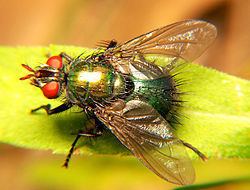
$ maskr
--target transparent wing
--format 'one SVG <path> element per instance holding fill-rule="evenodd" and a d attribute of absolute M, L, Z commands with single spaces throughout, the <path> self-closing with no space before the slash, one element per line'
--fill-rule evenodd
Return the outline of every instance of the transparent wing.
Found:
<path fill-rule="evenodd" d="M 146 166 L 156 174 L 162 178 L 173 183 L 180 184 L 191 184 L 194 180 L 195 176 L 193 167 L 186 153 L 185 148 L 181 141 L 175 138 L 168 123 L 156 110 L 146 103 L 139 100 L 132 100 L 126 103 L 117 103 L 113 106 L 105 108 L 99 108 L 96 112 L 97 117 L 103 122 L 130 151 Z"/>
<path fill-rule="evenodd" d="M 201 55 L 214 40 L 216 38 L 217 32 L 215 26 L 207 22 L 198 20 L 186 20 L 169 25 L 152 31 L 135 38 L 120 45 L 109 51 L 111 51 L 116 54 L 117 57 L 130 57 L 134 56 L 139 53 L 142 54 L 160 54 L 167 55 L 171 57 L 176 57 L 191 61 L 195 59 Z"/>

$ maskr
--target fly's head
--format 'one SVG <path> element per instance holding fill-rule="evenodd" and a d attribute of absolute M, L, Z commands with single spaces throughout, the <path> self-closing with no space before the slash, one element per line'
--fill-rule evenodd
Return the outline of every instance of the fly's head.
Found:
<path fill-rule="evenodd" d="M 24 80 L 29 79 L 31 80 L 31 84 L 41 89 L 45 97 L 49 99 L 54 99 L 60 96 L 60 95 L 65 87 L 66 81 L 66 75 L 64 66 L 62 61 L 62 57 L 60 56 L 52 56 L 47 60 L 46 64 L 37 67 L 35 70 L 28 66 L 29 65 L 22 64 L 22 66 L 26 69 L 32 73 L 20 78 L 20 80 Z"/>

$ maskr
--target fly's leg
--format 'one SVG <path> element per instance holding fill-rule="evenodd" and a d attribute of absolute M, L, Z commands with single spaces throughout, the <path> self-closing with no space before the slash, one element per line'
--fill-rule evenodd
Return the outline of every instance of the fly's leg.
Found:
<path fill-rule="evenodd" d="M 96 131 L 96 133 L 91 132 L 87 132 L 79 131 L 75 139 L 72 144 L 68 154 L 65 161 L 63 165 L 63 167 L 67 168 L 72 155 L 75 149 L 75 145 L 76 147 L 77 142 L 81 136 L 88 137 L 97 137 L 102 135 L 102 131 L 101 130 L 97 130 L 99 131 Z"/>
<path fill-rule="evenodd" d="M 110 41 L 107 47 L 107 49 L 113 48 L 117 46 L 117 41 L 113 39 L 113 40 Z"/>
<path fill-rule="evenodd" d="M 71 157 L 75 149 L 76 144 L 80 137 L 92 137 L 92 138 L 101 136 L 103 134 L 101 122 L 97 119 L 95 115 L 92 115 L 95 123 L 94 122 L 94 127 L 84 129 L 86 130 L 84 131 L 79 131 L 73 143 L 72 144 L 68 154 L 64 163 L 63 166 L 67 168 Z M 86 113 L 91 114 L 90 112 L 86 112 Z M 91 122 L 90 123 L 91 125 Z"/>
<path fill-rule="evenodd" d="M 35 109 L 33 109 L 32 108 L 31 113 L 34 113 L 41 109 L 43 109 L 48 113 L 46 114 L 50 115 L 62 112 L 72 107 L 72 104 L 71 104 L 67 102 L 65 103 L 64 103 L 61 105 L 55 108 L 51 109 L 51 105 L 50 104 L 44 105 L 41 106 Z"/>
<path fill-rule="evenodd" d="M 63 167 L 67 168 L 68 166 L 68 164 L 70 160 L 71 156 L 73 153 L 77 142 L 81 136 L 79 133 L 78 134 L 72 144 L 69 152 L 63 165 Z"/>
<path fill-rule="evenodd" d="M 183 144 L 185 146 L 189 148 L 193 151 L 204 161 L 208 160 L 207 159 L 207 157 L 201 152 L 196 148 L 190 144 L 185 142 L 181 140 L 181 141 Z"/>
<path fill-rule="evenodd" d="M 66 59 L 68 62 L 69 63 L 71 63 L 73 60 L 70 56 L 63 52 L 61 52 L 60 55 L 61 57 Z"/>
<path fill-rule="evenodd" d="M 70 56 L 63 52 L 62 51 L 59 55 L 60 57 L 65 58 L 68 62 L 69 63 L 73 61 L 73 60 Z M 49 53 L 47 54 L 46 55 L 47 58 L 51 57 L 51 54 Z"/>

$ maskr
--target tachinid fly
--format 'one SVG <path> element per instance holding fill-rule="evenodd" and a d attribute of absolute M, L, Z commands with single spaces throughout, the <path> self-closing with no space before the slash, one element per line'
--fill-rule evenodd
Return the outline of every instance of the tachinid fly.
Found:
<path fill-rule="evenodd" d="M 41 106 L 31 111 L 34 112 L 42 108 L 50 115 L 65 111 L 73 106 L 79 106 L 85 113 L 96 121 L 95 128 L 87 131 L 80 131 L 72 145 L 64 165 L 66 168 L 78 139 L 82 136 L 87 136 L 96 137 L 102 134 L 103 126 L 106 126 L 119 140 L 122 144 L 126 147 L 147 167 L 160 177 L 170 182 L 177 184 L 192 184 L 195 178 L 195 173 L 191 163 L 186 153 L 185 147 L 189 147 L 203 159 L 207 158 L 201 152 L 191 145 L 177 138 L 174 134 L 174 120 L 179 120 L 175 116 L 177 108 L 181 103 L 176 83 L 173 76 L 170 75 L 170 70 L 176 66 L 176 62 L 180 59 L 191 61 L 200 56 L 205 49 L 213 42 L 216 37 L 216 27 L 204 21 L 194 20 L 188 20 L 175 23 L 149 32 L 119 45 L 115 40 L 103 42 L 101 47 L 88 57 L 82 58 L 81 57 L 73 58 L 64 53 L 49 58 L 46 64 L 40 66 L 34 70 L 25 64 L 21 65 L 32 73 L 20 78 L 22 80 L 30 78 L 31 84 L 41 88 L 44 96 L 50 99 L 54 99 L 64 94 L 66 98 L 64 102 L 58 107 L 51 109 L 49 104 Z M 167 56 L 170 60 L 167 67 L 161 67 L 148 60 L 145 56 L 151 54 L 159 54 Z"/>

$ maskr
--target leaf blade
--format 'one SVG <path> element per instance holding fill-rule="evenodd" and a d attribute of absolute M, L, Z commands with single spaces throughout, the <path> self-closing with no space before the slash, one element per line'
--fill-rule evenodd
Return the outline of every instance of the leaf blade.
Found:
<path fill-rule="evenodd" d="M 233 157 L 250 158 L 250 102 L 248 97 L 250 97 L 250 82 L 246 80 L 240 79 L 217 71 L 193 64 L 187 64 L 183 73 L 176 77 L 191 79 L 191 82 L 180 87 L 182 91 L 192 92 L 188 95 L 183 97 L 186 102 L 182 111 L 185 116 L 182 121 L 183 125 L 178 128 L 177 133 L 179 137 L 196 147 L 210 157 L 221 157 L 226 158 Z M 30 110 L 40 105 L 50 103 L 47 99 L 43 97 L 39 89 L 29 86 L 27 82 L 19 81 L 20 77 L 24 76 L 27 72 L 20 67 L 22 63 L 30 65 L 32 67 L 45 62 L 47 54 L 58 54 L 63 51 L 73 56 L 77 56 L 85 51 L 87 55 L 93 51 L 80 47 L 51 45 L 47 47 L 0 47 L 0 79 L 1 85 L 0 92 L 2 95 L 0 102 L 1 107 L 0 114 L 0 142 L 28 148 L 51 150 L 57 153 L 67 153 L 74 138 L 70 133 L 75 133 L 85 125 L 86 121 L 82 115 L 74 113 L 71 111 L 53 116 L 47 116 L 43 112 L 33 115 L 29 114 Z M 79 151 L 86 154 L 100 153 L 117 154 L 128 154 L 127 150 L 123 147 L 113 135 L 108 132 L 103 136 L 91 142 L 89 139 L 82 139 L 80 143 L 82 147 Z M 52 106 L 58 105 L 60 101 L 53 101 Z M 163 63 L 165 58 L 157 58 L 158 61 Z M 191 157 L 196 157 L 191 151 L 190 153 Z"/>

